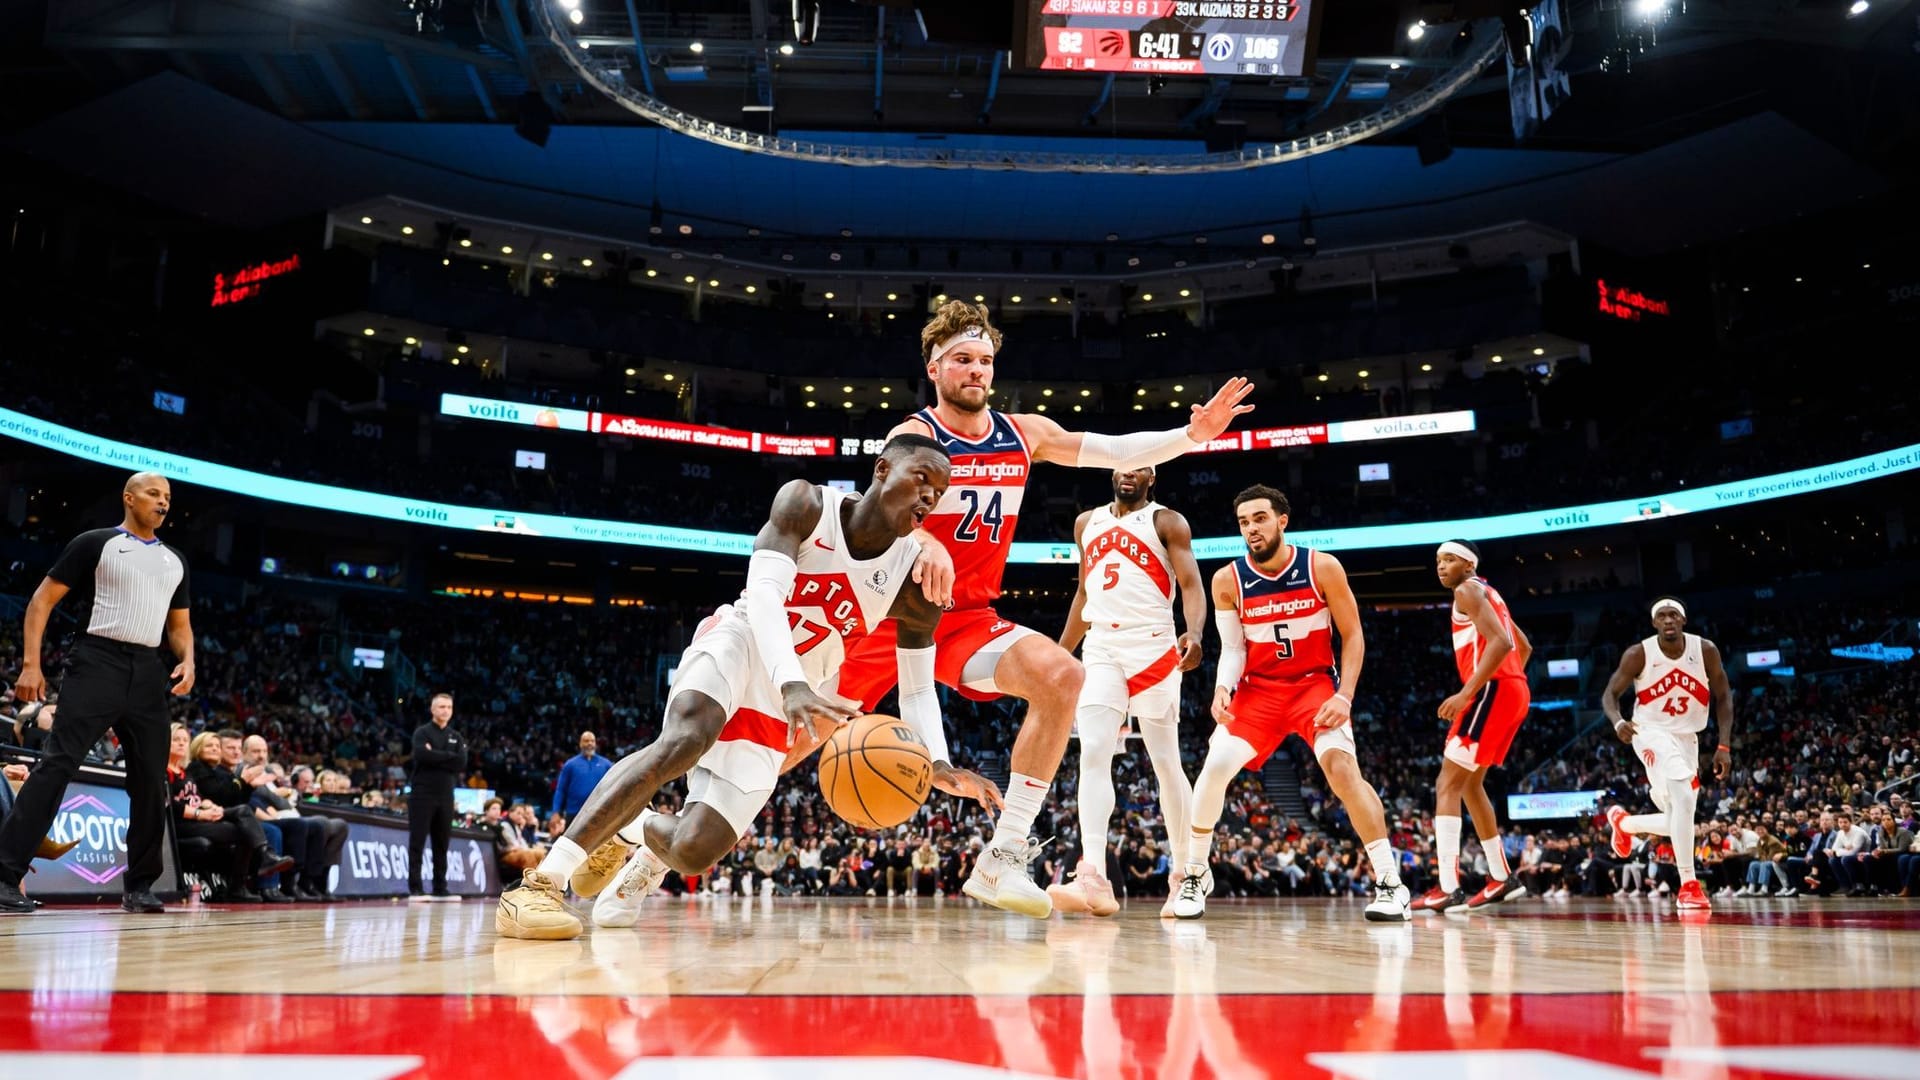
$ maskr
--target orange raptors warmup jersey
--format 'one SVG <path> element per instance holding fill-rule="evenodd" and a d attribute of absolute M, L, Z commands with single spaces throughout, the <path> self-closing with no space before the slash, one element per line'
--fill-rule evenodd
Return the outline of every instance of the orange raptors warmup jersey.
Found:
<path fill-rule="evenodd" d="M 1484 653 L 1486 645 L 1473 621 L 1454 606 L 1451 610 L 1452 641 L 1458 670 L 1463 684 L 1472 677 Z M 1482 578 L 1472 578 L 1483 586 L 1486 601 L 1491 607 L 1499 623 L 1516 647 L 1506 655 L 1494 674 L 1494 678 L 1525 678 L 1525 673 L 1519 662 L 1518 641 L 1508 607 L 1499 593 Z"/>
<path fill-rule="evenodd" d="M 1171 601 L 1174 590 L 1170 559 L 1158 536 L 1154 521 L 1161 504 L 1150 502 L 1138 510 L 1116 518 L 1110 503 L 1093 510 L 1082 533 L 1082 572 L 1087 597 L 1082 614 L 1093 630 L 1156 629 L 1172 627 Z"/>
<path fill-rule="evenodd" d="M 1677 733 L 1699 732 L 1708 725 L 1711 692 L 1700 636 L 1684 634 L 1684 650 L 1680 659 L 1669 658 L 1661 649 L 1657 634 L 1642 641 L 1644 656 L 1643 670 L 1634 680 L 1636 704 L 1632 720 L 1636 727 L 1656 728 Z"/>
<path fill-rule="evenodd" d="M 1295 546 L 1292 559 L 1280 574 L 1272 577 L 1254 566 L 1246 555 L 1233 563 L 1239 595 L 1236 605 L 1247 641 L 1247 659 L 1243 680 L 1294 681 L 1315 676 L 1338 678 L 1333 652 L 1330 612 L 1312 576 L 1312 551 Z"/>
<path fill-rule="evenodd" d="M 995 410 L 987 411 L 992 427 L 976 442 L 947 429 L 928 407 L 912 414 L 932 428 L 933 436 L 951 456 L 950 487 L 924 524 L 924 529 L 941 540 L 952 556 L 956 573 L 953 607 L 957 610 L 985 608 L 998 598 L 1032 461 L 1025 440 L 1009 417 Z"/>

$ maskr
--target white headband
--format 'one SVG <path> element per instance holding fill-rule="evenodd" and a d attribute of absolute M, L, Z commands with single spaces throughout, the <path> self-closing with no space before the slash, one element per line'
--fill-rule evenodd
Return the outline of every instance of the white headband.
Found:
<path fill-rule="evenodd" d="M 1686 609 L 1678 599 L 1666 598 L 1655 602 L 1650 612 L 1651 617 L 1657 617 L 1659 612 L 1664 608 L 1671 607 L 1677 610 L 1683 619 L 1686 617 Z"/>
<path fill-rule="evenodd" d="M 1441 544 L 1438 548 L 1436 554 L 1450 554 L 1472 565 L 1477 566 L 1478 556 L 1473 551 L 1462 544 L 1454 541 L 1448 541 Z"/>
<path fill-rule="evenodd" d="M 930 358 L 930 362 L 937 362 L 946 354 L 959 345 L 968 341 L 984 341 L 991 347 L 991 339 L 987 337 L 985 328 L 977 325 L 968 327 L 944 340 L 936 346 Z"/>

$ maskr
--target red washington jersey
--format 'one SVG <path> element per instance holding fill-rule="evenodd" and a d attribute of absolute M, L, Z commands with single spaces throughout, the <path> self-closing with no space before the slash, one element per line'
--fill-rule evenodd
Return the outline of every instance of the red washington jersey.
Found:
<path fill-rule="evenodd" d="M 1291 559 L 1279 575 L 1267 575 L 1243 555 L 1233 564 L 1238 592 L 1236 605 L 1247 642 L 1248 655 L 1243 680 L 1295 682 L 1316 676 L 1337 680 L 1330 611 L 1313 577 L 1311 549 L 1293 546 Z"/>
<path fill-rule="evenodd" d="M 990 430 L 978 440 L 967 439 L 944 426 L 929 407 L 912 415 L 927 424 L 951 459 L 950 487 L 922 527 L 940 540 L 950 553 L 956 570 L 953 609 L 962 610 L 987 608 L 998 598 L 1032 461 L 1025 438 L 1007 414 L 989 409 Z"/>
<path fill-rule="evenodd" d="M 1458 670 L 1463 684 L 1470 680 L 1484 654 L 1486 644 L 1473 621 L 1462 613 L 1456 605 L 1450 609 L 1453 646 Z M 1483 587 L 1485 598 L 1515 648 L 1504 657 L 1494 674 L 1494 679 L 1525 678 L 1525 672 L 1519 662 L 1518 639 L 1508 607 L 1499 593 L 1481 577 L 1472 578 Z"/>

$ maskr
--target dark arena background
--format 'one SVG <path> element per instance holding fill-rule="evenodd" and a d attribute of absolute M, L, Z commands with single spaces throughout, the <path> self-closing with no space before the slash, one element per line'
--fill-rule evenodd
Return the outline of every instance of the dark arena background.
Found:
<path fill-rule="evenodd" d="M 1254 1077 L 1761 1080 L 1920 1077 L 1920 415 L 1920 4 L 1910 0 L 1297 0 L 44 0 L 0 11 L 0 184 L 7 319 L 0 337 L 0 759 L 0 1077 Z M 809 758 L 770 780 L 806 703 L 890 716 L 907 787 Z M 1147 596 L 1157 668 L 1116 667 L 1122 624 L 1069 625 L 1077 591 Z M 909 651 L 859 649 L 936 611 L 946 561 L 961 598 L 933 629 L 939 689 L 896 696 Z M 902 824 L 862 829 L 839 814 L 861 774 L 920 805 Z M 902 422 L 949 453 L 916 538 L 896 492 L 933 482 L 928 450 L 880 456 Z M 1098 671 L 1179 688 L 1165 715 L 1092 704 Z M 1313 696 L 1273 755 L 1236 770 L 1279 688 Z M 843 652 L 877 658 L 879 691 L 855 708 L 828 704 Z M 857 560 L 876 536 L 928 561 L 919 585 Z M 1076 549 L 1076 519 L 1106 506 L 1099 543 Z M 1248 379 L 1245 415 L 1217 403 Z"/>

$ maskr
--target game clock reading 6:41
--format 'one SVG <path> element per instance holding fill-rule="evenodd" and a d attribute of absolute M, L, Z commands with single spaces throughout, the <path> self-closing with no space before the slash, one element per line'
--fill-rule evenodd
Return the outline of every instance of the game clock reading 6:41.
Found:
<path fill-rule="evenodd" d="M 1023 56 L 1027 67 L 1043 70 L 1209 76 L 1225 75 L 1298 76 L 1311 68 L 1318 0 L 1291 3 L 1250 0 L 1030 0 Z"/>

